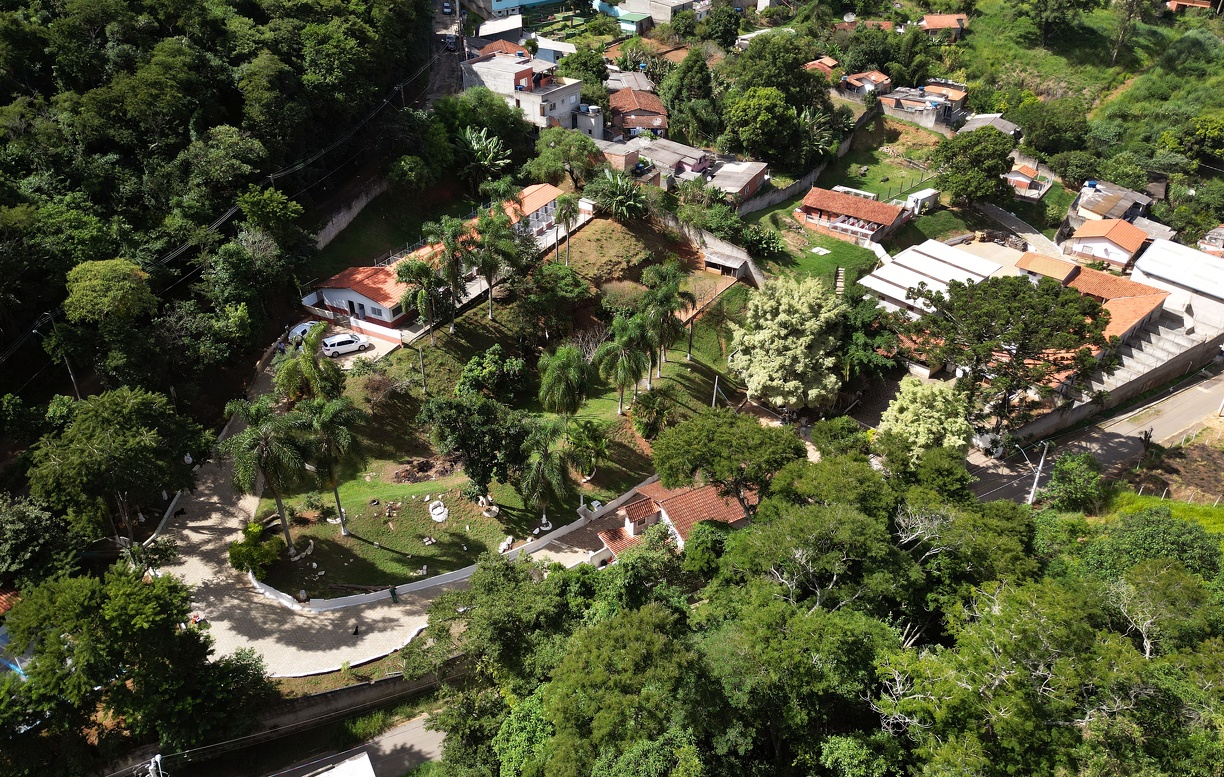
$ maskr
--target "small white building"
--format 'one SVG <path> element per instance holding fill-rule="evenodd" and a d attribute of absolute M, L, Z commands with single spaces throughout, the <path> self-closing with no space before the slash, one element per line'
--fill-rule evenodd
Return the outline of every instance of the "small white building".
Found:
<path fill-rule="evenodd" d="M 464 89 L 482 86 L 499 95 L 512 107 L 521 109 L 526 120 L 540 129 L 558 126 L 568 128 L 574 128 L 574 115 L 579 109 L 582 82 L 578 79 L 555 76 L 555 63 L 527 55 L 523 56 L 494 53 L 480 56 L 462 63 Z"/>
<path fill-rule="evenodd" d="M 1142 229 L 1120 219 L 1107 219 L 1105 220 L 1086 220 L 1075 232 L 1071 240 L 1064 244 L 1064 252 L 1085 261 L 1104 261 L 1117 268 L 1126 268 L 1143 248 L 1149 237 Z"/>
<path fill-rule="evenodd" d="M 869 275 L 858 282 L 870 291 L 887 311 L 903 311 L 910 317 L 916 319 L 928 308 L 921 300 L 907 300 L 909 290 L 923 285 L 927 290 L 945 292 L 952 281 L 979 283 L 1004 269 L 1000 264 L 934 240 L 928 240 L 922 244 L 905 249 Z"/>
<path fill-rule="evenodd" d="M 1131 277 L 1135 281 L 1169 291 L 1170 295 L 1165 303 L 1165 308 L 1182 316 L 1191 332 L 1197 321 L 1214 331 L 1224 328 L 1224 257 L 1214 256 L 1195 249 L 1165 240 L 1155 240 L 1137 260 Z"/>

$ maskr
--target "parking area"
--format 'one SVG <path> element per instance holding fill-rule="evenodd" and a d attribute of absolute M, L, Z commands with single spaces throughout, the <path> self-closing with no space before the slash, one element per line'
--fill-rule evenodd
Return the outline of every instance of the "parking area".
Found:
<path fill-rule="evenodd" d="M 365 338 L 372 347 L 362 352 L 354 352 L 335 357 L 335 363 L 343 370 L 349 370 L 357 358 L 367 358 L 377 361 L 401 346 L 401 343 L 396 343 L 366 335 L 359 335 Z M 326 324 L 324 338 L 345 334 L 360 334 L 348 327 L 338 326 L 328 322 L 321 322 Z"/>

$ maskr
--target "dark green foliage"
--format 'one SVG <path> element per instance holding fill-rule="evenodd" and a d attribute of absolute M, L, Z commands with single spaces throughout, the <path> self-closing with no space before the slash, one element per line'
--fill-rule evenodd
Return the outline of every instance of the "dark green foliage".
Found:
<path fill-rule="evenodd" d="M 994 198 L 1000 196 L 1007 187 L 1000 177 L 1010 171 L 1012 163 L 1008 155 L 1015 146 L 1015 141 L 993 127 L 985 127 L 974 131 L 941 140 L 932 157 L 932 161 L 939 171 L 938 184 L 940 189 L 949 193 L 955 201 L 964 202 Z"/>
<path fill-rule="evenodd" d="M 960 450 L 952 448 L 933 448 L 922 452 L 914 472 L 914 480 L 917 486 L 934 492 L 940 499 L 953 504 L 967 504 L 975 501 L 970 487 L 977 479 L 968 472 L 964 456 Z"/>
<path fill-rule="evenodd" d="M 603 84 L 608 78 L 608 70 L 601 51 L 592 47 L 582 46 L 575 52 L 564 57 L 557 67 L 557 74 L 561 76 L 579 79 L 586 83 Z"/>
<path fill-rule="evenodd" d="M 642 392 L 634 399 L 629 409 L 635 431 L 647 440 L 654 440 L 675 416 L 677 410 L 675 401 L 669 392 L 660 387 L 655 389 Z"/>
<path fill-rule="evenodd" d="M 590 284 L 578 274 L 576 270 L 566 265 L 550 262 L 539 264 L 529 275 L 516 277 L 510 284 L 520 301 L 515 309 L 518 315 L 517 326 L 520 338 L 528 344 L 541 344 L 566 334 L 573 321 L 573 314 L 579 304 L 594 295 Z"/>
<path fill-rule="evenodd" d="M 22 498 L 14 499 L 7 494 L 0 493 L 0 586 L 23 588 L 28 587 L 71 567 L 75 553 L 87 538 L 74 535 L 66 519 L 62 516 L 52 514 L 34 502 Z"/>
<path fill-rule="evenodd" d="M 265 540 L 265 528 L 260 522 L 252 522 L 243 527 L 243 539 L 229 545 L 228 553 L 231 566 L 240 571 L 253 573 L 257 580 L 263 580 L 268 567 L 279 558 L 284 549 L 284 541 L 277 536 Z"/>
<path fill-rule="evenodd" d="M 810 426 L 810 442 L 824 456 L 839 456 L 849 454 L 866 455 L 869 451 L 869 443 L 866 431 L 852 418 L 844 415 L 836 418 L 818 421 Z"/>
<path fill-rule="evenodd" d="M 432 398 L 424 405 L 418 417 L 418 423 L 430 425 L 435 446 L 444 454 L 457 454 L 463 458 L 464 471 L 482 493 L 487 493 L 489 485 L 494 479 L 504 482 L 510 482 L 512 472 L 524 462 L 520 449 L 527 436 L 526 421 L 521 411 L 513 411 L 497 401 L 479 394 L 466 394 L 456 398 Z"/>
<path fill-rule="evenodd" d="M 506 356 L 500 344 L 494 344 L 482 353 L 472 357 L 465 366 L 455 388 L 456 396 L 471 392 L 481 393 L 499 400 L 511 401 L 520 389 L 524 377 L 525 361 L 521 358 Z"/>
<path fill-rule="evenodd" d="M 1023 132 L 1023 145 L 1026 150 L 1032 150 L 1043 157 L 1078 150 L 1084 147 L 1088 131 L 1087 111 L 1082 102 L 1074 98 L 1059 98 L 1051 100 L 1039 100 L 1027 101 L 1005 114 L 1005 118 L 1019 125 Z"/>
<path fill-rule="evenodd" d="M 1105 483 L 1102 477 L 1100 463 L 1093 454 L 1085 452 L 1077 454 L 1062 454 L 1055 459 L 1052 465 L 1050 482 L 1041 492 L 1042 500 L 1049 503 L 1054 509 L 1065 512 L 1082 512 L 1094 515 L 1100 507 L 1105 496 Z"/>
<path fill-rule="evenodd" d="M 731 5 L 727 4 L 714 7 L 704 21 L 697 26 L 697 34 L 704 39 L 713 41 L 725 49 L 730 49 L 738 35 L 740 22 L 740 18 Z"/>
<path fill-rule="evenodd" d="M 1067 151 L 1056 154 L 1048 159 L 1048 163 L 1052 170 L 1061 177 L 1065 186 L 1070 190 L 1078 190 L 1084 182 L 1095 177 L 1098 166 L 1098 159 L 1092 154 L 1081 151 Z"/>

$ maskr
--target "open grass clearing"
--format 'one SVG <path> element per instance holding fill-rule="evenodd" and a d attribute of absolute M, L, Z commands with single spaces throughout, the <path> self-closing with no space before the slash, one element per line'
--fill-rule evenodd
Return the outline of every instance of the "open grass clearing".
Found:
<path fill-rule="evenodd" d="M 1065 189 L 1061 184 L 1054 182 L 1040 201 L 1033 201 L 1016 198 L 1005 206 L 1023 220 L 1039 230 L 1049 239 L 1053 239 L 1076 194 Z"/>
<path fill-rule="evenodd" d="M 638 280 L 643 269 L 650 264 L 673 255 L 689 263 L 696 258 L 697 253 L 682 236 L 666 233 L 653 222 L 644 220 L 625 225 L 606 217 L 600 217 L 593 220 L 572 236 L 570 249 L 562 248 L 562 258 L 568 257 L 570 266 L 595 285 L 608 281 Z"/>
<path fill-rule="evenodd" d="M 799 195 L 772 208 L 751 214 L 746 219 L 747 223 L 779 232 L 787 249 L 787 256 L 762 263 L 762 270 L 771 275 L 788 274 L 819 277 L 831 288 L 835 281 L 837 267 L 845 267 L 848 284 L 871 272 L 878 260 L 873 252 L 854 244 L 804 228 L 793 218 L 793 211 L 804 198 Z M 827 254 L 813 253 L 813 247 L 828 250 Z"/>

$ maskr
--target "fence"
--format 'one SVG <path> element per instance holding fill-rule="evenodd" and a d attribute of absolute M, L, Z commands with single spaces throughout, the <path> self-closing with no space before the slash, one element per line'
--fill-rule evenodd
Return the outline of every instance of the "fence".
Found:
<path fill-rule="evenodd" d="M 771 190 L 757 195 L 743 202 L 738 210 L 741 216 L 771 207 L 805 192 L 812 187 L 828 165 L 827 160 L 788 186 Z M 851 132 L 840 144 L 836 154 L 837 158 L 841 158 L 849 152 L 854 136 L 861 127 L 881 112 L 878 102 L 858 117 Z"/>

